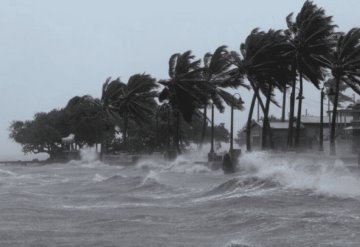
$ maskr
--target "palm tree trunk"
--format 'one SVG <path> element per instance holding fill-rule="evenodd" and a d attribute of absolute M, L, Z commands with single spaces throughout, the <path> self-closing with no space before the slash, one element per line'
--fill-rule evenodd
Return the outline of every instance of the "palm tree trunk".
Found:
<path fill-rule="evenodd" d="M 338 102 L 339 91 L 340 77 L 338 76 L 337 75 L 336 80 L 335 97 L 334 101 L 332 117 L 331 131 L 330 136 L 330 155 L 336 155 L 335 137 L 336 125 L 337 110 Z"/>
<path fill-rule="evenodd" d="M 295 100 L 296 82 L 296 69 L 294 65 L 292 69 L 293 70 L 294 76 L 293 78 L 292 89 L 290 97 L 290 111 L 288 133 L 288 139 L 287 144 L 288 148 L 292 148 L 293 144 L 293 126 L 295 106 Z"/>
<path fill-rule="evenodd" d="M 204 106 L 203 115 L 203 123 L 201 136 L 200 143 L 200 148 L 202 147 L 204 142 L 206 133 L 207 125 L 207 105 Z"/>
<path fill-rule="evenodd" d="M 301 121 L 302 109 L 303 91 L 303 76 L 301 70 L 299 73 L 299 77 L 300 87 L 298 97 L 298 108 L 296 124 L 296 128 L 295 143 L 295 147 L 298 148 L 299 148 L 300 137 Z"/>
<path fill-rule="evenodd" d="M 265 107 L 259 93 L 259 91 L 257 87 L 255 87 L 254 83 L 250 80 L 249 79 L 250 84 L 253 89 L 258 101 L 260 104 L 260 106 L 264 114 L 265 117 Z M 269 140 L 271 144 L 273 143 L 272 138 L 272 133 L 269 121 L 266 122 L 268 123 L 265 123 L 268 129 L 269 133 Z"/>
<path fill-rule="evenodd" d="M 268 117 L 270 104 L 271 94 L 271 87 L 270 85 L 269 91 L 269 95 L 267 96 L 265 109 L 264 114 L 263 126 L 262 131 L 262 150 L 264 150 L 268 148 L 267 142 L 268 138 L 268 134 L 267 133 L 270 128 L 267 127 L 270 125 Z"/>
<path fill-rule="evenodd" d="M 285 86 L 283 94 L 283 99 L 282 110 L 282 114 L 281 121 L 284 122 L 285 122 L 286 106 L 286 86 Z"/>
<path fill-rule="evenodd" d="M 251 104 L 248 117 L 246 131 L 246 142 L 247 152 L 251 152 L 251 129 L 252 117 L 256 100 L 256 95 L 254 92 L 253 97 L 251 103 Z"/>

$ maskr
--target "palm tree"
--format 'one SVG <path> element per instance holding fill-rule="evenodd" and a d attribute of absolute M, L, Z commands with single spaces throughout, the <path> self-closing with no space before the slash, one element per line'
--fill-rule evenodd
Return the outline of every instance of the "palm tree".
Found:
<path fill-rule="evenodd" d="M 331 53 L 326 56 L 320 58 L 319 61 L 323 63 L 326 67 L 330 68 L 333 76 L 335 80 L 334 99 L 331 128 L 330 137 L 330 149 L 331 155 L 336 155 L 335 136 L 336 124 L 337 108 L 338 104 L 340 87 L 342 82 L 347 85 L 357 93 L 360 94 L 360 28 L 352 28 L 348 33 L 344 34 L 338 34 L 337 44 Z"/>
<path fill-rule="evenodd" d="M 331 51 L 332 44 L 330 36 L 333 32 L 335 25 L 332 25 L 332 17 L 326 16 L 324 10 L 318 7 L 310 1 L 306 1 L 294 22 L 292 19 L 293 13 L 287 16 L 286 20 L 288 28 L 286 32 L 291 49 L 288 55 L 290 55 L 292 59 L 291 66 L 292 66 L 293 74 L 292 90 L 290 100 L 289 135 L 288 133 L 288 146 L 292 148 L 293 140 L 293 128 L 295 101 L 295 94 L 297 75 L 299 76 L 298 108 L 296 125 L 295 146 L 298 147 L 300 135 L 300 128 L 302 108 L 303 92 L 303 80 L 304 78 L 318 88 L 325 75 L 321 63 L 316 59 L 327 54 Z"/>
<path fill-rule="evenodd" d="M 111 109 L 119 114 L 123 120 L 123 126 L 122 130 L 123 138 L 123 142 L 126 146 L 128 124 L 130 119 L 134 120 L 136 124 L 140 124 L 140 125 L 149 121 L 149 117 L 153 114 L 157 106 L 155 98 L 159 94 L 155 91 L 158 87 L 156 80 L 147 74 L 135 74 L 130 77 L 127 84 L 122 83 L 120 80 L 113 82 L 113 86 L 114 90 L 113 92 L 109 91 L 109 94 L 114 93 L 114 95 L 108 95 L 110 102 Z M 112 85 L 109 83 L 108 87 Z"/>
<path fill-rule="evenodd" d="M 207 91 L 209 98 L 220 112 L 223 112 L 225 108 L 224 103 L 230 106 L 234 106 L 242 110 L 243 109 L 242 105 L 237 104 L 238 99 L 223 89 L 229 88 L 229 87 L 234 89 L 240 86 L 244 87 L 249 88 L 244 82 L 243 78 L 238 78 L 234 79 L 229 72 L 232 65 L 229 59 L 230 53 L 227 51 L 226 46 L 220 46 L 215 50 L 214 54 L 206 53 L 203 60 L 204 62 L 204 66 L 202 69 L 202 74 L 205 85 L 207 87 L 202 89 Z M 207 112 L 208 102 L 204 103 L 203 118 L 203 124 L 201 138 L 200 142 L 202 146 L 204 140 L 207 126 Z"/>
<path fill-rule="evenodd" d="M 207 101 L 207 94 L 200 88 L 205 88 L 205 84 L 201 80 L 200 60 L 194 60 L 195 56 L 191 54 L 191 51 L 187 51 L 181 54 L 177 53 L 172 55 L 169 60 L 169 79 L 159 81 L 164 87 L 159 96 L 160 102 L 167 100 L 170 106 L 174 121 L 174 126 L 175 133 L 173 133 L 175 146 L 177 153 L 181 153 L 180 146 L 180 132 L 179 128 L 181 119 L 183 119 L 187 122 L 190 122 L 195 111 Z"/>
<path fill-rule="evenodd" d="M 112 122 L 116 125 L 119 126 L 122 121 L 122 119 L 113 103 L 117 100 L 118 95 L 120 94 L 122 89 L 125 85 L 124 83 L 120 82 L 120 78 L 114 79 L 116 80 L 111 80 L 111 76 L 110 78 L 109 76 L 103 84 L 102 89 L 102 93 L 100 101 L 100 105 L 102 110 L 104 119 L 107 119 Z M 101 130 L 100 136 L 101 134 L 101 146 L 100 155 L 102 158 L 104 151 L 104 147 L 106 146 L 105 139 L 103 135 Z"/>
<path fill-rule="evenodd" d="M 258 29 L 254 29 L 246 39 L 240 46 L 240 55 L 235 52 L 232 53 L 233 64 L 237 67 L 234 71 L 233 77 L 239 77 L 246 76 L 254 92 L 250 107 L 246 130 L 247 128 L 247 151 L 251 151 L 250 135 L 251 127 L 251 122 L 255 103 L 257 98 L 264 113 L 263 132 L 263 148 L 266 147 L 267 132 L 270 128 L 268 117 L 270 102 L 276 103 L 273 98 L 273 90 L 276 88 L 282 90 L 284 90 L 286 84 L 289 80 L 290 73 L 288 63 L 289 63 L 288 58 L 284 55 L 288 52 L 289 46 L 282 31 L 269 30 L 268 32 L 259 31 Z M 260 90 L 265 96 L 267 101 L 265 106 L 260 96 Z M 269 134 L 271 137 L 271 132 Z"/>

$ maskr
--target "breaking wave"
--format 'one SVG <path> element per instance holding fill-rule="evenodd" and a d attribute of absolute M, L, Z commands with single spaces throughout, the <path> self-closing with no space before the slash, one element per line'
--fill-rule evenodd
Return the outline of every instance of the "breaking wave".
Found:
<path fill-rule="evenodd" d="M 310 190 L 316 193 L 332 196 L 347 197 L 360 197 L 360 180 L 358 175 L 352 171 L 341 161 L 324 157 L 320 158 L 314 156 L 298 155 L 294 154 L 288 155 L 273 155 L 262 152 L 254 152 L 256 153 L 245 154 L 241 159 L 241 166 L 244 171 L 261 179 L 271 180 L 279 184 L 285 188 L 290 189 Z"/>

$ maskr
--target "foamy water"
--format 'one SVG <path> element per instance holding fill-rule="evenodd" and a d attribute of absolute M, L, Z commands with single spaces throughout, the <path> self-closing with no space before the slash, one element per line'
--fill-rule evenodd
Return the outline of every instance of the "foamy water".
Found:
<path fill-rule="evenodd" d="M 38 166 L 0 165 L 0 246 L 179 246 L 212 246 L 229 247 L 254 246 L 360 246 L 360 173 L 339 161 L 317 157 L 292 154 L 285 157 L 258 152 L 243 155 L 240 160 L 239 170 L 235 174 L 225 175 L 220 171 L 214 171 L 197 161 L 205 159 L 206 152 L 195 152 L 184 155 L 171 162 L 155 159 L 140 160 L 135 166 L 111 166 L 99 161 L 96 156 L 84 151 L 82 160 L 61 164 Z"/>

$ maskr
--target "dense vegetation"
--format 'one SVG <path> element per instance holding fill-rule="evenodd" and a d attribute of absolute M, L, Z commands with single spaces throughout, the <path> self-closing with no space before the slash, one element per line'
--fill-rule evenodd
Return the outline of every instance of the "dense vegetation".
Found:
<path fill-rule="evenodd" d="M 291 89 L 288 140 L 288 148 L 298 148 L 300 140 L 300 127 L 304 94 L 303 87 L 304 80 L 311 83 L 318 89 L 325 87 L 334 93 L 331 135 L 331 152 L 335 155 L 335 135 L 337 108 L 343 85 L 346 85 L 360 95 L 360 28 L 354 28 L 345 33 L 336 31 L 331 16 L 327 16 L 324 10 L 310 1 L 306 1 L 294 20 L 292 14 L 286 17 L 287 29 L 263 31 L 255 28 L 240 46 L 240 52 L 228 51 L 226 46 L 221 46 L 212 53 L 205 54 L 203 60 L 198 59 L 189 51 L 170 55 L 168 69 L 169 78 L 158 80 L 146 74 L 136 74 L 130 77 L 127 83 L 108 78 L 103 86 L 101 99 L 95 99 L 90 96 L 73 97 L 65 108 L 47 113 L 37 113 L 32 121 L 16 121 L 11 124 L 10 137 L 23 146 L 24 152 L 46 152 L 51 155 L 64 149 L 60 138 L 75 133 L 75 143 L 80 146 L 102 143 L 107 152 L 119 150 L 131 151 L 152 151 L 156 150 L 180 153 L 184 146 L 189 142 L 204 143 L 209 136 L 207 109 L 216 107 L 220 112 L 224 111 L 225 105 L 242 110 L 244 102 L 238 97 L 229 93 L 228 88 L 241 89 L 240 94 L 251 89 L 254 95 L 250 104 L 246 130 L 247 150 L 251 152 L 250 135 L 254 106 L 257 100 L 263 113 L 262 149 L 272 148 L 269 114 L 271 105 L 279 106 L 274 97 L 276 91 L 286 93 L 287 88 Z M 217 139 L 228 140 L 228 131 L 221 125 L 216 127 Z M 298 99 L 297 116 L 295 118 L 295 104 Z M 293 125 L 296 120 L 295 133 Z M 123 135 L 118 135 L 119 130 Z"/>

